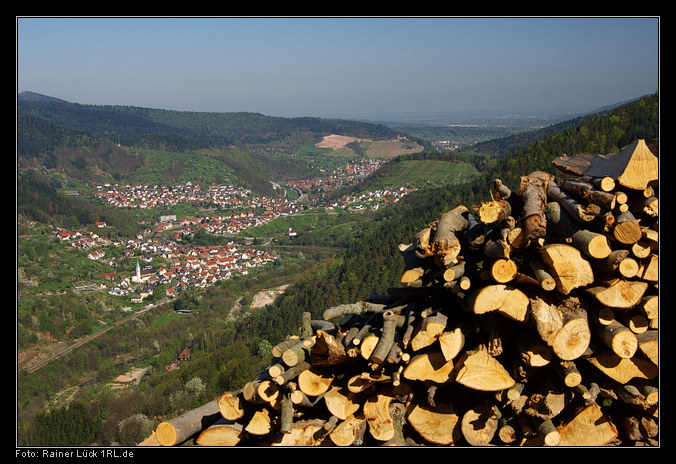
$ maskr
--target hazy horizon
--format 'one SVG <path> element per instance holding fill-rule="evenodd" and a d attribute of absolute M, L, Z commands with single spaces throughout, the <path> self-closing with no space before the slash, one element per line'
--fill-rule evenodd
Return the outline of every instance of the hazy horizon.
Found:
<path fill-rule="evenodd" d="M 17 17 L 17 92 L 30 91 L 80 104 L 123 105 L 183 111 L 231 112 L 242 111 L 289 117 L 306 116 L 390 120 L 440 117 L 459 114 L 582 113 L 659 91 L 659 18 L 655 17 L 423 17 L 249 17 L 245 18 L 215 17 L 117 17 Z"/>

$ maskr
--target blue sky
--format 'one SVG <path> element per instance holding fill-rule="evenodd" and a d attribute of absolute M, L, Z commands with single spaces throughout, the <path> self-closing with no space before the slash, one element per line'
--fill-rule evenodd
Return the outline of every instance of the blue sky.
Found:
<path fill-rule="evenodd" d="M 367 117 L 390 119 L 464 112 L 589 110 L 658 91 L 659 81 L 659 17 L 520 17 L 334 17 L 200 18 L 16 17 L 17 91 L 29 90 L 77 103 L 123 105 L 190 111 L 252 111 L 276 116 Z"/>

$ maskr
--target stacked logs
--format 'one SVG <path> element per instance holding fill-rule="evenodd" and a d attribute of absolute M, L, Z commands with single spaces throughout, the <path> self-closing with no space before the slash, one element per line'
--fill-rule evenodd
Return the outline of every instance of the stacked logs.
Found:
<path fill-rule="evenodd" d="M 414 236 L 413 243 L 399 246 L 405 265 L 400 287 L 389 289 L 386 295 L 372 295 L 368 300 L 325 309 L 322 320 L 312 320 L 306 312 L 300 332 L 274 347 L 270 368 L 237 392 L 228 392 L 200 409 L 161 424 L 145 444 L 176 445 L 194 437 L 196 445 L 369 446 L 385 445 L 542 446 L 658 445 L 658 227 L 656 158 L 641 139 L 617 154 L 592 157 L 561 157 L 553 162 L 568 178 L 557 181 L 553 175 L 539 171 L 523 176 L 515 192 L 496 179 L 492 199 L 472 209 L 458 205 Z"/>

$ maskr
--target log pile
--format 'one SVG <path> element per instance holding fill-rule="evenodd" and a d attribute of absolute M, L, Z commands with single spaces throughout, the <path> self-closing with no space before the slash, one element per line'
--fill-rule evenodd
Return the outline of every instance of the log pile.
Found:
<path fill-rule="evenodd" d="M 616 154 L 557 158 L 553 163 L 563 174 L 562 179 L 540 171 L 523 176 L 513 190 L 496 178 L 491 200 L 473 208 L 456 206 L 400 247 L 405 266 L 400 286 L 367 300 L 325 309 L 322 320 L 312 320 L 306 312 L 300 332 L 274 347 L 272 365 L 238 392 L 228 392 L 199 410 L 161 424 L 145 444 L 177 445 L 192 437 L 197 445 L 368 446 L 392 445 L 523 446 L 551 446 L 658 445 L 658 256 L 657 159 L 641 139 Z"/>

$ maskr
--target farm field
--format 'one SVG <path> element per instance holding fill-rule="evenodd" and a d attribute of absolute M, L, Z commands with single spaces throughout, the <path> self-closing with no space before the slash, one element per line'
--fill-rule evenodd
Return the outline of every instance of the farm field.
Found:
<path fill-rule="evenodd" d="M 433 160 L 404 160 L 387 166 L 389 173 L 384 177 L 375 177 L 369 189 L 394 188 L 405 186 L 412 188 L 435 187 L 458 184 L 470 181 L 479 175 L 472 164 Z"/>

